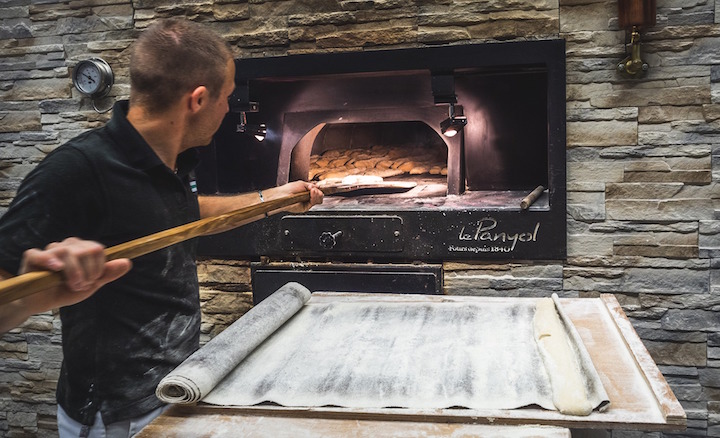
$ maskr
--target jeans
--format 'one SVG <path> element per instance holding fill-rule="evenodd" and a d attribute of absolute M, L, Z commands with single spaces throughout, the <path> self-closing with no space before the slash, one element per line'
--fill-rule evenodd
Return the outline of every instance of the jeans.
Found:
<path fill-rule="evenodd" d="M 62 438 L 129 438 L 136 434 L 144 427 L 170 407 L 170 404 L 156 409 L 142 416 L 105 425 L 103 422 L 100 411 L 96 413 L 94 425 L 90 426 L 83 425 L 69 417 L 62 407 L 58 406 L 57 418 L 59 437 Z"/>

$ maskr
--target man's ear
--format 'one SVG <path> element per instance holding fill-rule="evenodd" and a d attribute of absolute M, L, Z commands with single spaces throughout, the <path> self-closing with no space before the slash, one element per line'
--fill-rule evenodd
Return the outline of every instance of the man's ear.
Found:
<path fill-rule="evenodd" d="M 190 107 L 189 110 L 194 113 L 198 112 L 209 100 L 209 92 L 205 86 L 198 86 L 191 92 L 189 102 Z"/>

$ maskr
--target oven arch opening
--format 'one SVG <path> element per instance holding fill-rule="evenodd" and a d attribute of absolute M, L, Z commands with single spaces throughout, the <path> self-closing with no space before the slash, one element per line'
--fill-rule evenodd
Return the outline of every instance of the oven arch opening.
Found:
<path fill-rule="evenodd" d="M 338 136 L 346 135 L 348 130 L 360 132 L 365 138 L 359 138 L 344 141 L 363 143 L 383 137 L 396 139 L 409 130 L 415 132 L 410 140 L 420 142 L 422 147 L 427 150 L 427 165 L 432 157 L 430 151 L 442 151 L 444 165 L 432 171 L 442 175 L 447 187 L 446 194 L 461 194 L 465 189 L 464 169 L 462 163 L 463 134 L 448 138 L 442 135 L 438 121 L 446 117 L 447 108 L 440 106 L 427 106 L 420 108 L 414 108 L 410 111 L 402 108 L 373 109 L 346 111 L 312 111 L 285 114 L 281 150 L 278 165 L 278 185 L 299 179 L 307 180 L 320 177 L 317 173 L 310 175 L 312 153 L 329 148 L 323 145 L 330 134 L 330 141 L 338 141 Z M 400 163 L 391 163 L 390 165 L 410 167 L 409 158 Z M 408 146 L 394 148 L 394 153 Z M 390 176 L 393 172 L 389 171 L 384 174 Z M 420 166 L 414 172 L 420 172 Z"/>
<path fill-rule="evenodd" d="M 289 180 L 307 180 L 325 183 L 340 180 L 344 177 L 357 175 L 379 177 L 385 180 L 400 181 L 413 181 L 419 184 L 431 184 L 435 186 L 444 185 L 443 192 L 447 193 L 448 167 L 448 144 L 442 136 L 426 122 L 409 120 L 410 121 L 389 121 L 352 123 L 322 123 L 314 127 L 298 141 L 291 154 Z"/>

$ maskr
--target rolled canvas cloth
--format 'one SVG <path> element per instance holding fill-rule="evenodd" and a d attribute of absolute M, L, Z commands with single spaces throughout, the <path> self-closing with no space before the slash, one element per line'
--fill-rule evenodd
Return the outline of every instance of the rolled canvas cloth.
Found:
<path fill-rule="evenodd" d="M 308 289 L 297 283 L 288 283 L 253 308 L 226 329 L 189 357 L 174 370 L 161 380 L 156 389 L 156 396 L 164 402 L 185 404 L 197 402 L 210 392 L 219 382 L 259 345 L 302 308 L 312 295 Z"/>

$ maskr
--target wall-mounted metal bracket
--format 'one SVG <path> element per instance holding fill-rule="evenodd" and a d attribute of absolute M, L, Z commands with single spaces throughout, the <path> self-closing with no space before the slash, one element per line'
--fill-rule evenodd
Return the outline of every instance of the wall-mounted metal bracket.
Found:
<path fill-rule="evenodd" d="M 618 72 L 632 76 L 636 76 L 645 72 L 649 69 L 649 65 L 641 59 L 640 50 L 640 40 L 641 38 L 639 29 L 637 27 L 633 27 L 631 38 L 631 53 L 617 65 Z"/>

